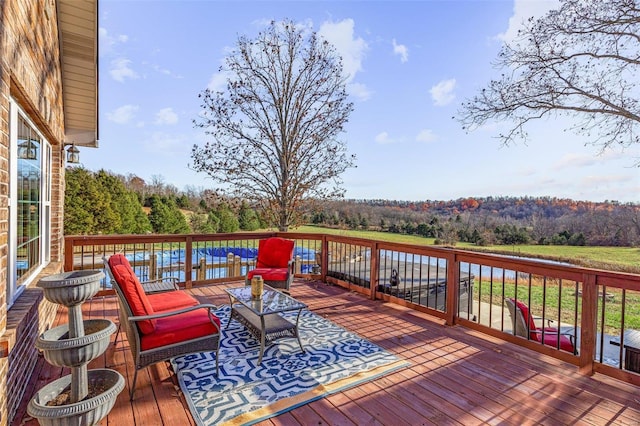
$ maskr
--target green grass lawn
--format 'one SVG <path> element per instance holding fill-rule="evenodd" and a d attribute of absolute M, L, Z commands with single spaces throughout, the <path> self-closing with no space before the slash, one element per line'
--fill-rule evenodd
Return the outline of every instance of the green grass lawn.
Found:
<path fill-rule="evenodd" d="M 491 246 L 480 247 L 467 243 L 459 243 L 454 247 L 460 249 L 539 258 L 566 262 L 581 266 L 625 272 L 640 273 L 640 248 L 620 247 L 549 246 L 543 245 Z M 341 230 L 312 226 L 304 226 L 293 230 L 293 232 L 316 233 L 356 237 L 389 242 L 423 245 L 434 245 L 434 239 L 416 236 L 370 231 Z M 558 319 L 558 299 L 562 301 L 560 322 L 573 324 L 576 309 L 580 310 L 581 299 L 578 297 L 578 306 L 576 306 L 575 289 L 569 286 L 562 289 L 562 299 L 558 295 L 560 288 L 556 285 L 546 285 L 546 317 Z M 606 291 L 613 294 L 613 299 L 607 302 L 603 322 L 601 307 L 598 308 L 598 324 L 603 324 L 605 333 L 616 335 L 620 332 L 623 308 L 622 303 L 622 290 L 610 288 Z M 476 283 L 474 299 L 502 306 L 503 297 L 515 297 L 515 284 L 498 282 L 491 283 L 485 280 Z M 629 290 L 626 294 L 624 313 L 626 328 L 640 329 L 640 293 Z M 526 302 L 530 299 L 536 315 L 542 315 L 540 311 L 544 299 L 543 286 L 538 283 L 533 283 L 530 290 L 527 285 L 519 285 L 517 298 Z"/>
<path fill-rule="evenodd" d="M 559 296 L 561 288 L 556 284 L 550 283 L 545 287 L 539 283 L 533 283 L 531 287 L 522 284 L 517 287 L 517 299 L 531 305 L 533 315 L 542 316 L 543 301 L 546 295 L 545 312 L 545 318 L 558 321 L 558 306 L 561 301 L 559 322 L 567 324 L 574 324 L 576 309 L 581 312 L 581 298 L 575 296 L 575 288 L 570 284 L 563 286 L 561 297 Z M 616 335 L 620 333 L 623 308 L 622 299 L 622 290 L 609 288 L 606 291 L 613 297 L 606 301 L 606 308 L 604 314 L 604 321 L 602 321 L 602 306 L 599 304 L 597 324 L 603 324 L 604 332 L 608 334 Z M 516 286 L 512 283 L 492 282 L 484 281 L 476 283 L 474 289 L 474 299 L 495 305 L 502 305 L 504 297 L 516 297 Z M 625 328 L 640 329 L 640 294 L 636 292 L 627 292 L 624 305 Z M 602 298 L 599 298 L 599 303 L 602 303 Z"/>
<path fill-rule="evenodd" d="M 581 266 L 625 272 L 640 273 L 640 247 L 597 247 L 575 246 L 527 245 L 507 246 L 501 245 L 480 247 L 469 243 L 459 243 L 454 247 L 460 249 L 521 256 L 533 257 L 566 262 Z M 341 230 L 307 225 L 291 230 L 293 232 L 318 233 L 364 238 L 382 241 L 422 245 L 434 245 L 434 239 L 411 235 L 407 235 L 373 231 Z"/>

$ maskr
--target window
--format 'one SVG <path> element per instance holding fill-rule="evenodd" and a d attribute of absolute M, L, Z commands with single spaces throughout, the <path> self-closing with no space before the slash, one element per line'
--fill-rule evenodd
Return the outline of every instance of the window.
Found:
<path fill-rule="evenodd" d="M 9 194 L 9 248 L 7 293 L 7 300 L 10 307 L 21 292 L 25 285 L 31 282 L 49 260 L 50 252 L 50 188 L 51 146 L 28 118 L 16 102 L 12 100 L 10 111 L 10 160 L 9 171 L 10 175 Z"/>

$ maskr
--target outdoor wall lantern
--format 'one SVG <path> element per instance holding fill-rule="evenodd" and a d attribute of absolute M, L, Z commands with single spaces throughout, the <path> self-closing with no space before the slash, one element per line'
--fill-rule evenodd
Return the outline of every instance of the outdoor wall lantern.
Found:
<path fill-rule="evenodd" d="M 79 163 L 79 151 L 75 146 L 75 144 L 72 144 L 67 150 L 66 154 L 66 158 L 68 163 L 75 164 Z"/>
<path fill-rule="evenodd" d="M 33 160 L 37 158 L 37 150 L 38 146 L 29 139 L 28 139 L 18 144 L 18 148 L 17 153 L 19 159 Z"/>

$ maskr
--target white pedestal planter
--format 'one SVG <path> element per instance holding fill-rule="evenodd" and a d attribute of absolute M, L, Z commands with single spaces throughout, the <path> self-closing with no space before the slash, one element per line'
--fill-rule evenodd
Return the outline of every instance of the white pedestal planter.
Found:
<path fill-rule="evenodd" d="M 69 323 L 46 331 L 37 340 L 36 347 L 42 351 L 47 362 L 57 366 L 71 368 L 71 375 L 67 375 L 44 386 L 31 400 L 27 408 L 28 414 L 37 419 L 41 425 L 94 425 L 106 416 L 112 408 L 118 394 L 124 389 L 124 379 L 117 371 L 106 369 L 87 370 L 87 364 L 105 351 L 109 343 L 110 336 L 117 329 L 110 320 L 102 319 L 82 321 L 81 304 L 97 293 L 100 281 L 105 275 L 99 270 L 90 271 L 75 271 L 48 276 L 39 281 L 38 286 L 43 288 L 45 299 L 68 307 Z"/>

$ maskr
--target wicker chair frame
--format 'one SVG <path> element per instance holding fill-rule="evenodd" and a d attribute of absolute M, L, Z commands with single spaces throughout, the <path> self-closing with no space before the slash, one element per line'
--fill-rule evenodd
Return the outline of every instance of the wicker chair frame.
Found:
<path fill-rule="evenodd" d="M 201 304 L 173 311 L 168 311 L 146 316 L 134 316 L 130 307 L 118 283 L 114 281 L 114 285 L 118 298 L 120 323 L 124 328 L 134 361 L 135 367 L 133 382 L 130 388 L 130 400 L 133 400 L 136 382 L 139 370 L 159 362 L 168 360 L 175 357 L 193 353 L 216 352 L 216 377 L 219 371 L 218 351 L 220 340 L 220 329 L 211 316 L 216 306 L 211 304 Z M 147 350 L 141 350 L 141 334 L 137 322 L 152 319 L 165 318 L 193 311 L 199 309 L 207 309 L 209 313 L 209 319 L 218 332 L 213 334 Z M 189 328 L 189 324 L 185 324 L 185 328 Z"/>

